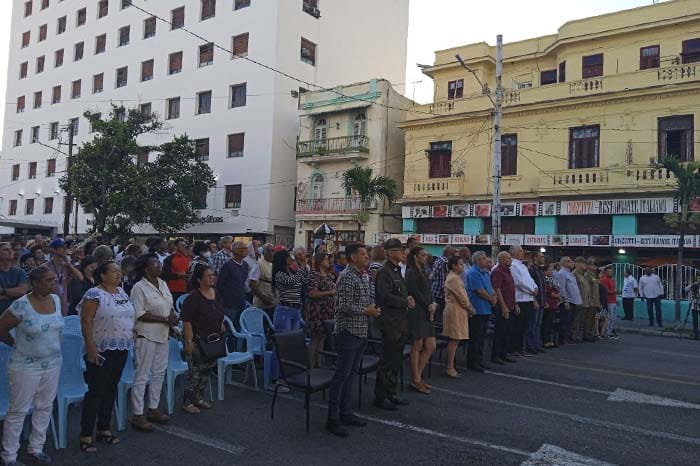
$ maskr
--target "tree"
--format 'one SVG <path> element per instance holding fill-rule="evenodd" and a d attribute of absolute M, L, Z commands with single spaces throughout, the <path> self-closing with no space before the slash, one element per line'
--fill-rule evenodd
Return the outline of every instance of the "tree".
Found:
<path fill-rule="evenodd" d="M 670 156 L 660 160 L 659 167 L 667 170 L 675 176 L 676 182 L 675 192 L 679 203 L 680 212 L 675 214 L 669 214 L 664 217 L 665 222 L 670 226 L 677 229 L 679 236 L 679 245 L 677 253 L 677 265 L 675 281 L 675 320 L 681 320 L 682 273 L 685 233 L 697 227 L 700 221 L 697 215 L 689 215 L 689 204 L 700 192 L 700 162 L 682 162 L 679 157 Z"/>
<path fill-rule="evenodd" d="M 176 137 L 170 142 L 155 146 L 141 145 L 137 142 L 138 136 L 156 134 L 163 128 L 163 124 L 153 115 L 146 115 L 138 110 L 113 105 L 108 119 L 102 119 L 100 114 L 89 111 L 84 114 L 89 121 L 95 136 L 91 141 L 83 143 L 67 172 L 59 181 L 60 188 L 71 194 L 86 211 L 94 215 L 93 232 L 120 236 L 130 234 L 135 225 L 150 224 L 158 231 L 172 233 L 196 222 L 197 216 L 192 202 L 215 185 L 213 173 L 207 164 L 197 158 L 194 142 L 185 136 Z M 153 152 L 158 156 L 152 161 L 138 160 L 138 155 Z"/>
<path fill-rule="evenodd" d="M 342 186 L 347 197 L 351 197 L 354 191 L 359 198 L 360 204 L 356 217 L 358 224 L 358 231 L 360 231 L 362 225 L 368 221 L 369 217 L 368 209 L 370 208 L 372 203 L 378 199 L 383 198 L 387 200 L 391 203 L 395 200 L 397 187 L 395 180 L 381 175 L 373 176 L 373 170 L 369 167 L 365 167 L 357 166 L 342 173 Z"/>

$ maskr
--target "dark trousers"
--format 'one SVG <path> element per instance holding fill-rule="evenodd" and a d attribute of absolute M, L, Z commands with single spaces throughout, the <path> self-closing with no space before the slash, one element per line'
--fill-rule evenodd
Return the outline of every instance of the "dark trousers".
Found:
<path fill-rule="evenodd" d="M 655 298 L 646 298 L 646 302 L 649 321 L 649 325 L 653 327 L 654 321 L 654 308 L 655 310 L 656 318 L 656 322 L 659 327 L 663 326 L 662 325 L 661 302 L 660 296 Z"/>
<path fill-rule="evenodd" d="M 514 312 L 511 311 L 508 319 L 503 317 L 501 310 L 497 309 L 495 312 L 496 316 L 495 334 L 494 335 L 493 342 L 492 359 L 497 358 L 506 359 L 508 352 L 510 343 L 511 331 L 514 320 Z"/>
<path fill-rule="evenodd" d="M 691 311 L 692 318 L 692 322 L 694 337 L 696 339 L 700 336 L 699 321 L 700 312 L 700 308 L 696 308 L 692 310 Z"/>
<path fill-rule="evenodd" d="M 403 350 L 408 338 L 407 330 L 399 327 L 392 323 L 384 323 L 381 328 L 382 338 L 382 352 L 377 371 L 377 376 L 375 386 L 375 399 L 380 401 L 397 395 L 397 383 L 403 362 Z"/>
<path fill-rule="evenodd" d="M 571 328 L 573 323 L 573 319 L 575 311 L 575 304 L 569 304 L 569 309 L 567 310 L 564 304 L 560 304 L 559 308 L 560 312 L 559 337 L 559 342 L 562 343 L 570 339 Z"/>
<path fill-rule="evenodd" d="M 622 302 L 624 313 L 624 319 L 627 320 L 633 320 L 634 318 L 634 306 L 635 298 L 624 298 L 623 297 Z"/>
<path fill-rule="evenodd" d="M 522 352 L 524 348 L 524 340 L 528 330 L 532 318 L 533 306 L 533 302 L 519 302 L 518 305 L 520 311 L 519 315 L 516 315 L 513 323 L 512 334 L 510 342 L 510 352 Z"/>
<path fill-rule="evenodd" d="M 335 421 L 352 415 L 352 389 L 357 376 L 359 364 L 365 349 L 366 343 L 366 339 L 357 337 L 346 331 L 344 331 L 334 336 L 334 348 L 337 354 L 335 365 L 335 373 L 331 383 L 328 405 L 328 421 Z"/>
<path fill-rule="evenodd" d="M 434 298 L 434 300 L 437 305 L 436 310 L 434 316 L 434 321 L 440 323 L 442 323 L 443 319 L 443 315 L 445 306 L 445 301 L 444 297 L 442 298 Z"/>
<path fill-rule="evenodd" d="M 542 316 L 542 324 L 541 331 L 542 339 L 543 343 L 554 343 L 554 321 L 556 310 L 554 309 L 544 309 Z"/>
<path fill-rule="evenodd" d="M 581 341 L 583 333 L 583 328 L 582 328 L 586 311 L 586 308 L 580 305 L 576 305 L 573 311 L 573 316 L 572 323 L 570 331 L 570 338 L 575 341 Z"/>
<path fill-rule="evenodd" d="M 483 363 L 483 352 L 484 340 L 487 332 L 489 319 L 490 315 L 475 315 L 469 319 L 469 331 L 468 354 L 467 367 L 480 367 Z"/>
<path fill-rule="evenodd" d="M 110 430 L 111 419 L 116 395 L 117 387 L 119 381 L 128 356 L 128 350 L 113 350 L 100 353 L 105 359 L 100 367 L 86 360 L 86 371 L 84 375 L 88 388 L 82 404 L 81 421 L 81 436 L 86 437 L 92 436 L 97 422 L 97 431 L 105 431 Z"/>

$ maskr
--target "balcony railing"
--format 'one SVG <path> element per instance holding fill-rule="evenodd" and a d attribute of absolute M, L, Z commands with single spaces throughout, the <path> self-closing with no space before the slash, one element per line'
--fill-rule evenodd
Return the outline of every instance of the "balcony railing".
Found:
<path fill-rule="evenodd" d="M 693 78 L 697 77 L 696 70 L 696 65 L 679 65 L 657 70 L 657 76 L 659 81 L 673 81 Z"/>
<path fill-rule="evenodd" d="M 539 190 L 543 192 L 556 191 L 564 193 L 569 189 L 574 189 L 578 191 L 607 191 L 664 188 L 675 185 L 675 178 L 672 173 L 667 170 L 646 165 L 632 165 L 620 167 L 579 169 L 574 169 L 545 172 L 541 178 Z"/>
<path fill-rule="evenodd" d="M 354 152 L 365 153 L 369 152 L 368 136 L 359 135 L 355 136 L 348 136 L 297 142 L 297 158 L 317 156 L 325 156 L 339 154 L 345 154 Z"/>
<path fill-rule="evenodd" d="M 350 198 L 332 198 L 310 199 L 297 199 L 296 206 L 296 214 L 352 214 L 360 209 L 361 203 L 359 197 L 352 197 Z M 370 203 L 369 208 L 376 208 L 377 204 L 376 201 Z"/>
<path fill-rule="evenodd" d="M 582 80 L 569 83 L 569 89 L 571 94 L 587 94 L 601 92 L 603 91 L 603 77 L 597 77 L 595 78 L 590 78 Z"/>
<path fill-rule="evenodd" d="M 453 196 L 460 196 L 465 194 L 464 189 L 464 180 L 459 178 L 434 178 L 434 179 L 411 181 L 406 181 L 404 185 L 404 197 L 409 198 L 441 198 Z"/>

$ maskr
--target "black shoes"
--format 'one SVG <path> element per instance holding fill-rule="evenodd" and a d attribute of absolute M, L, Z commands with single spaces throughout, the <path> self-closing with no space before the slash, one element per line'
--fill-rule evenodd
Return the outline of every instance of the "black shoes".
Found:
<path fill-rule="evenodd" d="M 332 421 L 328 420 L 326 424 L 325 428 L 327 432 L 339 437 L 349 437 L 349 432 L 341 426 L 338 421 Z"/>
<path fill-rule="evenodd" d="M 483 373 L 484 371 L 485 370 L 481 367 L 477 366 L 467 366 L 467 368 L 468 370 L 480 373 Z"/>
<path fill-rule="evenodd" d="M 387 399 L 393 404 L 399 406 L 407 406 L 410 404 L 408 400 L 401 398 L 400 398 L 393 396 L 388 396 Z"/>
<path fill-rule="evenodd" d="M 503 359 L 497 358 L 492 358 L 491 362 L 494 364 L 501 365 L 505 365 L 505 363 Z"/>
<path fill-rule="evenodd" d="M 343 426 L 356 427 L 364 427 L 368 424 L 367 423 L 359 418 L 353 415 L 347 417 L 341 418 L 340 422 Z"/>
<path fill-rule="evenodd" d="M 377 407 L 383 409 L 387 411 L 397 411 L 398 409 L 395 404 L 390 401 L 387 399 L 381 400 L 377 400 L 375 399 L 373 403 L 375 407 Z"/>
<path fill-rule="evenodd" d="M 505 360 L 503 361 L 510 363 L 515 363 L 518 361 L 510 357 L 506 357 L 502 359 Z"/>

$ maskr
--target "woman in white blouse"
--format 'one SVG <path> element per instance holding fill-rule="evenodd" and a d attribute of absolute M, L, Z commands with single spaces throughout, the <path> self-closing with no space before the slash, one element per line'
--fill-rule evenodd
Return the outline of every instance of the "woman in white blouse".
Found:
<path fill-rule="evenodd" d="M 134 384 L 132 388 L 132 427 L 143 432 L 152 432 L 154 428 L 152 423 L 167 424 L 171 418 L 158 410 L 162 386 L 168 364 L 169 348 L 168 340 L 170 327 L 178 322 L 173 311 L 173 298 L 166 283 L 159 278 L 161 271 L 161 264 L 157 256 L 149 254 L 138 258 L 134 267 L 134 276 L 136 280 L 131 292 L 131 297 L 135 310 L 135 327 L 136 339 L 134 347 L 135 371 Z M 144 392 L 147 384 L 149 384 L 148 412 L 144 416 Z"/>
<path fill-rule="evenodd" d="M 80 445 L 81 451 L 92 454 L 97 451 L 92 437 L 97 422 L 95 440 L 110 444 L 119 444 L 119 439 L 112 434 L 110 424 L 117 388 L 129 351 L 133 347 L 134 337 L 134 308 L 128 296 L 120 286 L 122 278 L 121 268 L 114 261 L 108 261 L 97 268 L 94 274 L 96 286 L 87 291 L 79 306 L 79 310 L 86 351 L 86 369 L 85 378 L 89 388 L 82 405 Z"/>

